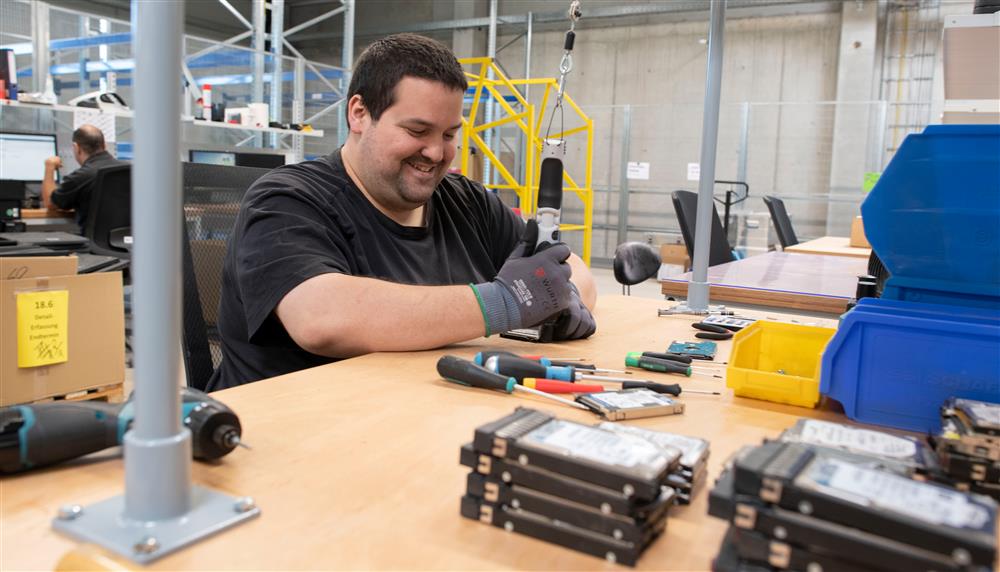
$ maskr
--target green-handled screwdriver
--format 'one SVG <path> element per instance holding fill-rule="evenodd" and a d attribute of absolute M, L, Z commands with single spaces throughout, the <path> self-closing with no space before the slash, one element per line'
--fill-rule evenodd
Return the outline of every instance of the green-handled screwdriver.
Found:
<path fill-rule="evenodd" d="M 584 405 L 518 384 L 515 378 L 495 373 L 470 361 L 451 355 L 445 355 L 438 360 L 437 371 L 444 379 L 467 386 L 499 390 L 509 393 L 516 391 L 534 394 L 572 407 L 589 411 Z"/>
<path fill-rule="evenodd" d="M 667 394 L 675 396 L 679 396 L 682 392 L 712 395 L 721 395 L 721 392 L 716 391 L 698 390 L 689 389 L 683 390 L 679 384 L 666 384 L 651 382 L 622 382 L 622 389 L 643 388 L 649 389 L 657 393 Z"/>
<path fill-rule="evenodd" d="M 625 364 L 628 367 L 633 367 L 664 373 L 677 373 L 690 377 L 696 374 L 722 379 L 718 375 L 700 372 L 694 372 L 692 366 L 688 365 L 684 363 L 666 359 L 660 359 L 646 356 L 639 352 L 631 352 L 626 355 Z"/>

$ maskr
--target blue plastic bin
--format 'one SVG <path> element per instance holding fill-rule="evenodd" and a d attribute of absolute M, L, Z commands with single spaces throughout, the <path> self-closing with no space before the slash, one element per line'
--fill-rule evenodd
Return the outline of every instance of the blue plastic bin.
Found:
<path fill-rule="evenodd" d="M 926 128 L 922 134 L 909 134 L 861 207 L 867 238 L 891 275 L 882 298 L 929 303 L 1000 309 L 1000 125 L 933 125 Z"/>
<path fill-rule="evenodd" d="M 1000 403 L 1000 311 L 961 307 L 866 298 L 845 315 L 839 329 L 826 348 L 822 358 L 820 392 L 842 404 L 848 417 L 857 421 L 922 432 L 937 432 L 940 428 L 939 408 L 946 398 L 953 396 Z"/>

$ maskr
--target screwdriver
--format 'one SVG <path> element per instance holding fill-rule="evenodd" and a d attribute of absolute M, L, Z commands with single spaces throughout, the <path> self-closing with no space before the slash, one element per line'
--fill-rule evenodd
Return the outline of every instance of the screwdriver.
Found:
<path fill-rule="evenodd" d="M 661 359 L 645 356 L 637 352 L 632 352 L 626 355 L 625 364 L 628 367 L 635 367 L 663 373 L 677 373 L 690 377 L 695 374 L 718 378 L 722 377 L 712 373 L 694 372 L 692 367 L 683 363 L 670 360 Z"/>
<path fill-rule="evenodd" d="M 693 390 L 694 389 L 683 390 L 679 384 L 665 384 L 653 382 L 622 382 L 622 389 L 643 388 L 649 389 L 657 393 L 679 396 L 684 390 L 688 393 L 694 393 L 712 395 L 722 395 L 717 391 Z"/>
<path fill-rule="evenodd" d="M 549 393 L 596 393 L 606 391 L 603 386 L 595 384 L 586 384 L 547 379 L 542 379 L 526 377 L 519 381 L 520 385 Z"/>
<path fill-rule="evenodd" d="M 694 365 L 693 359 L 689 356 L 681 354 L 645 351 L 640 353 L 643 357 L 647 357 L 667 360 L 690 365 L 694 369 L 703 369 L 710 372 L 709 366 L 720 365 L 727 365 L 727 362 L 712 362 L 699 360 L 698 365 Z M 630 354 L 639 352 L 628 352 Z"/>
<path fill-rule="evenodd" d="M 591 364 L 576 363 L 564 360 L 554 360 L 543 356 L 533 355 L 518 355 L 510 352 L 499 350 L 491 350 L 493 351 L 480 352 L 476 354 L 473 361 L 478 365 L 485 365 L 485 361 L 491 357 L 496 356 L 507 356 L 537 362 L 546 367 L 552 366 L 563 367 L 574 367 L 578 369 L 585 369 L 596 372 L 620 373 L 631 374 L 631 372 L 616 370 L 598 368 Z"/>
<path fill-rule="evenodd" d="M 633 379 L 590 375 L 579 372 L 574 367 L 552 366 L 543 366 L 542 364 L 514 356 L 496 355 L 488 358 L 485 362 L 485 368 L 496 373 L 520 379 L 528 377 L 551 379 L 565 381 L 577 381 L 581 379 L 589 379 L 614 382 L 633 381 Z"/>
<path fill-rule="evenodd" d="M 438 372 L 444 379 L 466 386 L 500 390 L 509 393 L 516 391 L 531 393 L 573 407 L 589 411 L 589 409 L 581 404 L 546 393 L 542 391 L 521 385 L 512 377 L 501 375 L 487 369 L 472 362 L 450 355 L 445 355 L 438 360 L 437 367 Z"/>

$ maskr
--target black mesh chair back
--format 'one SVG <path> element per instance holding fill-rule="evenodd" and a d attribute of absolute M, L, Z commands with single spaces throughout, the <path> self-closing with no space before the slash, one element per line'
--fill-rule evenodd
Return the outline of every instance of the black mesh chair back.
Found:
<path fill-rule="evenodd" d="M 696 218 L 698 198 L 697 193 L 683 190 L 677 190 L 672 193 L 672 200 L 683 238 L 692 261 L 694 260 L 694 246 L 696 227 Z M 729 244 L 723 227 L 713 201 L 712 210 L 712 220 L 711 241 L 709 257 L 709 266 L 713 266 L 734 261 L 735 257 Z"/>
<path fill-rule="evenodd" d="M 766 196 L 762 198 L 768 209 L 780 243 L 783 249 L 795 245 L 799 243 L 794 231 L 788 214 L 782 200 L 772 196 Z"/>
<path fill-rule="evenodd" d="M 204 390 L 212 374 L 222 360 L 221 343 L 216 326 L 222 285 L 223 263 L 227 247 L 242 200 L 249 187 L 270 169 L 243 167 L 233 167 L 205 164 L 183 163 L 184 240 L 183 257 L 184 288 L 183 293 L 183 349 L 188 385 Z"/>
<path fill-rule="evenodd" d="M 102 168 L 98 171 L 92 193 L 89 213 L 84 225 L 85 233 L 91 244 L 90 249 L 94 254 L 115 256 L 128 259 L 131 247 L 131 165 L 117 165 Z"/>

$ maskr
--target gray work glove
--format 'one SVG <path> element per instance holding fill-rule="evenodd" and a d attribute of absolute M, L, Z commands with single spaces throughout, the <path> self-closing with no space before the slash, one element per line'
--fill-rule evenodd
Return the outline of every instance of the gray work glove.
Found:
<path fill-rule="evenodd" d="M 569 280 L 572 270 L 566 261 L 570 255 L 570 249 L 565 244 L 559 243 L 533 254 L 538 234 L 538 228 L 534 220 L 529 220 L 520 241 L 492 282 L 470 284 L 476 295 L 486 323 L 486 335 L 537 325 L 569 307 L 573 301 L 573 291 Z"/>
<path fill-rule="evenodd" d="M 573 294 L 573 303 L 557 317 L 553 333 L 553 341 L 584 339 L 595 333 L 597 328 L 595 319 L 580 297 L 579 292 L 575 285 L 570 283 Z"/>

